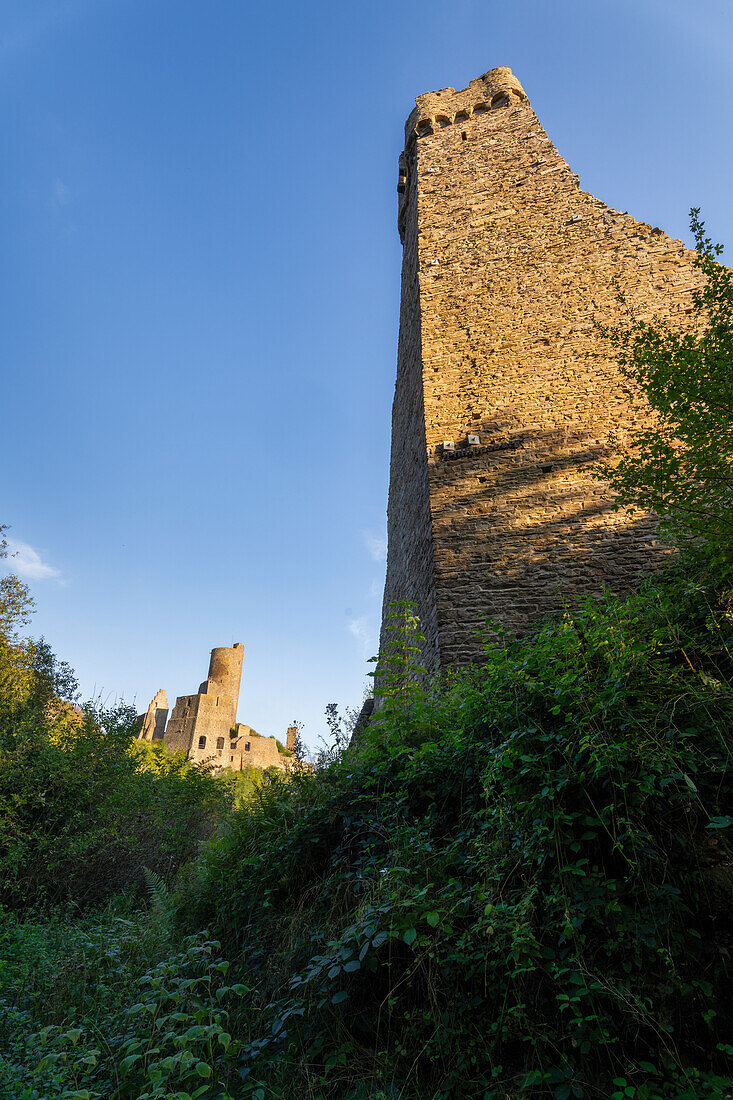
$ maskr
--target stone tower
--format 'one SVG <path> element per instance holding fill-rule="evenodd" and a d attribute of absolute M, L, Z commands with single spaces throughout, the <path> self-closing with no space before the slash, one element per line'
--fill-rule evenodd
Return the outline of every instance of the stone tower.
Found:
<path fill-rule="evenodd" d="M 582 470 L 584 465 L 623 449 L 630 428 L 645 422 L 647 412 L 631 402 L 614 363 L 598 359 L 594 322 L 621 318 L 614 279 L 639 317 L 665 316 L 683 325 L 699 278 L 684 244 L 585 193 L 541 125 L 520 84 L 508 68 L 496 68 L 457 92 L 450 88 L 419 96 L 406 125 L 406 145 L 400 159 L 398 228 L 404 245 L 396 391 L 393 409 L 385 603 L 406 598 L 416 603 L 427 639 L 424 660 L 428 668 L 480 659 L 482 647 L 474 634 L 488 614 L 520 632 L 564 599 L 611 587 L 622 591 L 642 569 L 658 564 L 663 555 L 651 517 L 635 519 L 614 511 L 609 492 Z"/>
<path fill-rule="evenodd" d="M 194 695 L 178 697 L 165 733 L 165 743 L 170 750 L 185 752 L 192 761 L 209 760 L 218 753 L 221 757 L 229 748 L 231 736 L 236 727 L 236 718 L 243 662 L 243 644 L 237 642 L 231 647 L 218 647 L 211 651 L 208 678 L 200 685 L 199 692 Z"/>

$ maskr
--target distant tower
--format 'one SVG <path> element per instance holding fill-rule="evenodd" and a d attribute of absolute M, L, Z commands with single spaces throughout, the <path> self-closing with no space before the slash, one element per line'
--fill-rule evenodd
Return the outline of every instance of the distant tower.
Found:
<path fill-rule="evenodd" d="M 151 741 L 163 739 L 168 715 L 168 702 L 165 690 L 160 689 L 153 698 L 144 717 L 142 727 L 137 739 Z"/>
<path fill-rule="evenodd" d="M 209 760 L 217 756 L 223 760 L 229 749 L 232 732 L 235 728 L 243 659 L 243 644 L 237 642 L 231 647 L 218 647 L 211 651 L 208 677 L 201 685 L 197 694 L 177 698 L 165 735 L 165 743 L 170 750 L 184 752 L 193 761 Z"/>
<path fill-rule="evenodd" d="M 415 602 L 427 637 L 424 660 L 429 668 L 482 659 L 475 633 L 488 615 L 521 632 L 565 598 L 630 585 L 640 570 L 658 565 L 666 551 L 656 541 L 654 519 L 615 513 L 610 493 L 581 468 L 603 457 L 624 449 L 629 429 L 647 421 L 647 411 L 631 403 L 615 364 L 598 358 L 594 322 L 621 319 L 615 279 L 639 317 L 671 316 L 683 323 L 699 276 L 684 245 L 585 193 L 542 127 L 512 71 L 498 67 L 457 92 L 450 88 L 419 96 L 406 125 L 406 146 L 400 157 L 398 226 L 403 243 L 402 291 L 396 390 L 393 408 L 385 604 L 404 598 Z"/>

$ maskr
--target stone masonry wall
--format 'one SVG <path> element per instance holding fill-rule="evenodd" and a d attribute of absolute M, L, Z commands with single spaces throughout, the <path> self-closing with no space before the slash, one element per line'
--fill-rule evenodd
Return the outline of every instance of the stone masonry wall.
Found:
<path fill-rule="evenodd" d="M 393 425 L 388 522 L 389 547 L 385 603 L 402 597 L 416 601 L 428 636 L 425 658 L 428 668 L 480 659 L 481 646 L 475 635 L 486 614 L 521 632 L 567 597 L 581 597 L 606 585 L 621 591 L 665 558 L 651 517 L 633 519 L 614 511 L 610 492 L 581 469 L 584 465 L 624 450 L 630 429 L 646 421 L 649 413 L 631 398 L 614 363 L 599 357 L 594 321 L 612 322 L 622 317 L 614 280 L 641 318 L 665 317 L 686 325 L 698 276 L 685 245 L 580 191 L 578 179 L 557 151 L 510 69 L 495 69 L 459 92 L 448 89 L 418 97 L 406 128 L 406 148 L 400 159 L 399 226 L 404 245 L 400 331 Z M 446 439 L 455 442 L 455 457 L 442 448 Z M 467 446 L 468 434 L 478 435 L 479 445 Z"/>
<path fill-rule="evenodd" d="M 383 622 L 391 602 L 406 599 L 418 606 L 430 664 L 438 660 L 438 630 L 428 468 L 425 460 L 426 452 L 425 413 L 422 384 L 419 267 L 417 220 L 411 217 L 404 228 L 403 239 L 404 251 L 396 386 L 392 412 L 392 441 L 388 511 L 388 565 L 383 604 Z M 417 175 L 413 174 L 408 182 L 409 192 L 402 201 L 400 214 L 408 201 L 414 210 L 417 203 Z"/>

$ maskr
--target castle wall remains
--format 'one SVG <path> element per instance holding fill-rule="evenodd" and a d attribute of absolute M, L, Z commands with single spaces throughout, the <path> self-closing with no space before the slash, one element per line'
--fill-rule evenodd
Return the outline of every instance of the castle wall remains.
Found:
<path fill-rule="evenodd" d="M 166 690 L 160 689 L 153 698 L 143 719 L 138 739 L 151 741 L 163 739 L 169 711 Z"/>

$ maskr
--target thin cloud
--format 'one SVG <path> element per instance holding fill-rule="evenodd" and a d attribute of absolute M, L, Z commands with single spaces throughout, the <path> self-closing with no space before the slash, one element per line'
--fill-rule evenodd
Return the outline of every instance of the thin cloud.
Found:
<path fill-rule="evenodd" d="M 384 586 L 384 579 L 373 579 L 370 586 L 369 597 L 373 599 L 378 599 L 383 596 Z"/>
<path fill-rule="evenodd" d="M 7 542 L 8 556 L 6 563 L 10 570 L 22 578 L 30 580 L 37 580 L 58 579 L 61 575 L 60 571 L 42 559 L 41 555 L 30 545 L 20 541 L 8 538 Z"/>
<path fill-rule="evenodd" d="M 71 201 L 71 192 L 69 188 L 61 179 L 57 178 L 55 181 L 54 188 L 55 198 L 59 206 L 67 206 Z"/>
<path fill-rule="evenodd" d="M 387 539 L 383 536 L 375 535 L 371 532 L 367 531 L 363 533 L 365 544 L 369 553 L 373 560 L 382 563 L 386 562 L 387 552 Z"/>
<path fill-rule="evenodd" d="M 360 646 L 362 654 L 365 658 L 372 655 L 376 647 L 376 639 L 374 631 L 371 625 L 369 616 L 362 616 L 351 619 L 348 624 L 349 633 L 356 639 Z"/>

